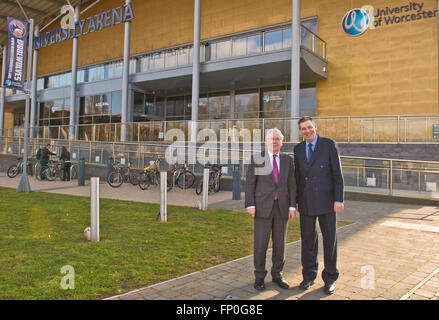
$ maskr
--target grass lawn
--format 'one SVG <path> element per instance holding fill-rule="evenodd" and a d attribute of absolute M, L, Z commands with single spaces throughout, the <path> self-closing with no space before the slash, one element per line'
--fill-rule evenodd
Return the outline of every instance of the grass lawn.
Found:
<path fill-rule="evenodd" d="M 0 299 L 98 299 L 118 294 L 180 276 L 253 253 L 253 220 L 245 213 L 222 210 L 209 210 L 205 212 L 186 207 L 168 206 L 168 223 L 162 223 L 155 220 L 159 205 L 104 199 L 100 199 L 100 243 L 93 243 L 84 240 L 83 231 L 90 223 L 90 199 L 86 197 L 70 196 L 36 192 L 25 194 L 12 189 L 0 187 Z M 75 273 L 75 290 L 63 290 L 59 284 L 65 275 L 61 273 L 61 268 L 66 265 L 73 266 Z M 299 218 L 289 223 L 288 242 L 300 239 Z M 351 222 L 339 221 L 339 227 Z"/>

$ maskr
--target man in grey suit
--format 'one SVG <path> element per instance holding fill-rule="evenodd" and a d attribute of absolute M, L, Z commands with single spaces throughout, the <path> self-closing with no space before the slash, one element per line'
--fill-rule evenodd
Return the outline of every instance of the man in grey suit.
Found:
<path fill-rule="evenodd" d="M 325 283 L 324 290 L 327 294 L 332 294 L 335 289 L 335 283 L 339 275 L 337 268 L 337 252 L 336 213 L 344 210 L 344 186 L 339 155 L 335 142 L 330 139 L 318 136 L 316 132 L 317 128 L 311 117 L 303 117 L 298 122 L 300 132 L 306 140 L 294 147 L 294 157 L 296 173 L 298 210 L 300 214 L 300 219 L 302 246 L 302 270 L 303 280 L 299 287 L 303 290 L 309 289 L 317 275 L 318 267 L 317 257 L 318 249 L 318 238 L 316 226 L 316 219 L 318 218 L 323 237 L 324 257 L 324 269 L 322 273 L 322 278 Z"/>
<path fill-rule="evenodd" d="M 266 261 L 266 254 L 271 232 L 272 234 L 272 263 L 271 274 L 273 282 L 284 289 L 288 289 L 289 285 L 282 277 L 282 272 L 285 261 L 285 248 L 288 220 L 294 219 L 296 202 L 296 184 L 293 160 L 290 156 L 280 153 L 283 139 L 283 135 L 279 129 L 275 128 L 267 131 L 266 138 L 266 152 L 258 159 L 257 154 L 254 155 L 247 171 L 245 190 L 245 206 L 248 212 L 254 219 L 254 252 L 255 280 L 254 289 L 261 290 L 265 289 L 264 281 L 267 271 L 265 267 Z"/>

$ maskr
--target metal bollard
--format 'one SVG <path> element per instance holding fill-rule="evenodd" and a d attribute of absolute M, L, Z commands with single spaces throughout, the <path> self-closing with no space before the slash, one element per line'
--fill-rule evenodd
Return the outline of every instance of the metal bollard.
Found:
<path fill-rule="evenodd" d="M 203 197 L 202 199 L 201 210 L 207 210 L 208 204 L 208 199 L 209 181 L 209 168 L 204 168 L 203 173 L 203 188 L 202 193 Z"/>
<path fill-rule="evenodd" d="M 241 200 L 241 172 L 239 164 L 234 166 L 233 177 L 233 196 L 232 200 Z"/>
<path fill-rule="evenodd" d="M 161 178 L 160 185 L 160 221 L 163 222 L 167 222 L 167 172 L 165 171 L 160 171 L 160 180 Z"/>
<path fill-rule="evenodd" d="M 81 158 L 78 163 L 78 186 L 84 186 L 85 184 L 85 159 Z"/>
<path fill-rule="evenodd" d="M 91 225 L 90 229 L 91 235 L 91 241 L 94 242 L 99 242 L 100 240 L 99 225 L 99 196 L 100 198 L 99 191 L 99 177 L 92 177 L 91 180 L 91 190 L 90 194 L 91 200 L 90 216 L 91 220 L 90 221 Z"/>

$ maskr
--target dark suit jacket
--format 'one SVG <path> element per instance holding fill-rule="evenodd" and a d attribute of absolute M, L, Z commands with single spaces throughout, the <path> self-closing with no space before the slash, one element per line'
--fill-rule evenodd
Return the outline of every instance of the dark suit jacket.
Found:
<path fill-rule="evenodd" d="M 344 198 L 344 185 L 339 155 L 335 142 L 331 139 L 325 138 L 319 136 L 309 164 L 306 160 L 306 142 L 304 141 L 294 147 L 294 153 L 297 187 L 297 200 L 299 207 L 299 212 L 311 216 L 325 214 L 334 212 L 334 201 L 343 202 Z"/>
<path fill-rule="evenodd" d="M 247 171 L 245 189 L 245 207 L 256 206 L 256 217 L 268 218 L 273 208 L 275 192 L 278 191 L 278 202 L 281 215 L 288 219 L 289 207 L 295 207 L 296 203 L 296 185 L 294 165 L 293 160 L 290 156 L 280 153 L 279 156 L 280 164 L 279 181 L 276 185 L 274 176 L 267 153 L 265 157 L 265 162 L 261 164 L 256 164 L 253 157 Z M 264 174 L 258 174 L 257 169 L 265 166 L 266 162 L 270 170 Z"/>

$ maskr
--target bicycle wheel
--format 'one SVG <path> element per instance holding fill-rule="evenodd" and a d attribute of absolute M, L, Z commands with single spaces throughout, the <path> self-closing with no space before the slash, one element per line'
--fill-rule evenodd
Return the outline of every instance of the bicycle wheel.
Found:
<path fill-rule="evenodd" d="M 129 180 L 132 185 L 138 185 L 139 183 L 139 176 L 136 172 L 132 171 L 131 171 L 129 175 Z"/>
<path fill-rule="evenodd" d="M 78 177 L 77 173 L 77 169 L 76 165 L 72 165 L 71 169 L 70 180 L 77 179 Z"/>
<path fill-rule="evenodd" d="M 17 165 L 13 165 L 8 168 L 7 174 L 9 178 L 15 178 L 18 174 L 19 170 Z"/>
<path fill-rule="evenodd" d="M 123 174 L 119 172 L 113 172 L 115 171 L 111 172 L 107 179 L 108 184 L 112 187 L 115 188 L 116 188 L 120 187 L 123 183 L 124 177 L 123 179 Z"/>
<path fill-rule="evenodd" d="M 177 181 L 177 185 L 182 189 L 186 189 L 192 187 L 193 183 L 194 185 L 195 178 L 194 174 L 190 171 L 185 171 L 184 173 L 180 175 L 179 179 Z"/>
<path fill-rule="evenodd" d="M 151 184 L 149 175 L 147 173 L 143 172 L 138 177 L 138 184 L 141 189 L 144 190 L 148 189 L 150 185 Z"/>
<path fill-rule="evenodd" d="M 43 175 L 44 176 L 45 176 L 47 180 L 52 181 L 56 180 L 57 172 L 55 168 L 48 167 L 44 170 Z"/>
<path fill-rule="evenodd" d="M 37 180 L 41 180 L 40 173 L 41 167 L 40 163 L 36 163 L 34 166 L 35 176 Z"/>

